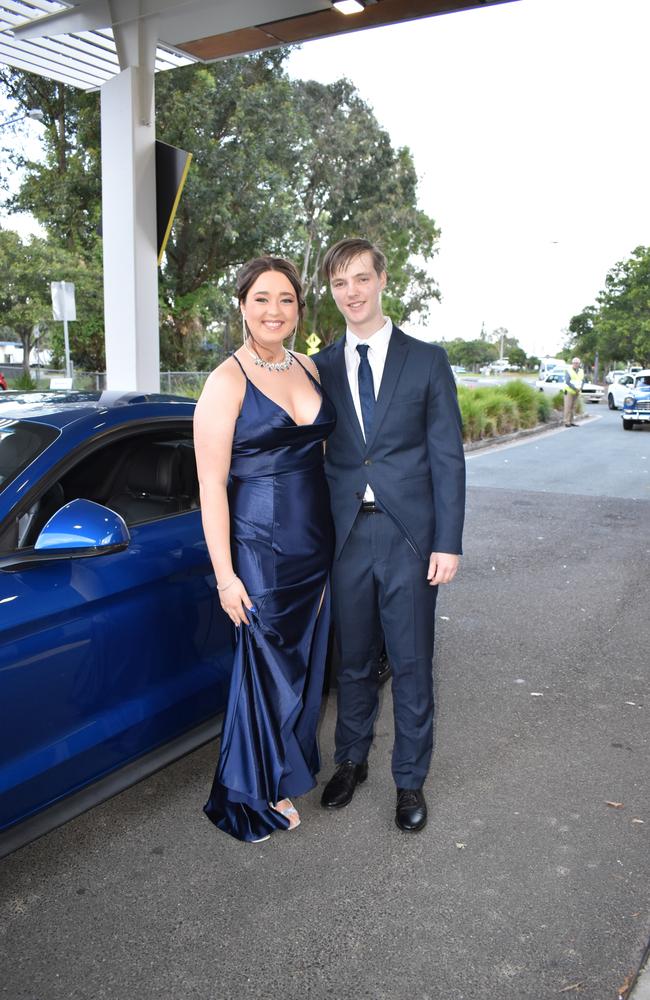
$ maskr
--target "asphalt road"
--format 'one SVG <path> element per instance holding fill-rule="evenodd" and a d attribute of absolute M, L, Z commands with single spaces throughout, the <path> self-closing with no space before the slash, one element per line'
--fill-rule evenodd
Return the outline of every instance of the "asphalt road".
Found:
<path fill-rule="evenodd" d="M 560 428 L 529 439 L 483 451 L 472 452 L 468 456 L 469 483 L 475 486 L 505 489 L 519 489 L 587 496 L 602 496 L 650 500 L 650 424 L 636 426 L 632 432 L 623 431 L 620 411 L 610 411 L 602 404 L 586 404 L 584 414 L 586 419 L 575 428 Z"/>
<path fill-rule="evenodd" d="M 302 826 L 260 845 L 243 845 L 217 832 L 200 813 L 212 779 L 217 747 L 209 745 L 8 858 L 1 868 L 0 997 L 25 1000 L 242 1000 L 270 997 L 351 1000 L 559 1000 L 565 997 L 612 1000 L 637 968 L 650 932 L 649 898 L 648 689 L 650 634 L 648 578 L 650 507 L 641 456 L 650 453 L 649 432 L 623 433 L 602 408 L 602 420 L 471 457 L 466 553 L 459 579 L 441 593 L 437 613 L 437 734 L 434 761 L 427 787 L 431 821 L 423 833 L 409 837 L 394 828 L 390 766 L 392 727 L 389 692 L 385 692 L 368 779 L 348 808 L 331 816 L 319 808 L 319 789 L 300 801 Z M 322 734 L 326 778 L 331 772 L 334 708 L 331 699 L 325 706 Z M 604 469 L 612 457 L 642 471 L 623 486 Z"/>

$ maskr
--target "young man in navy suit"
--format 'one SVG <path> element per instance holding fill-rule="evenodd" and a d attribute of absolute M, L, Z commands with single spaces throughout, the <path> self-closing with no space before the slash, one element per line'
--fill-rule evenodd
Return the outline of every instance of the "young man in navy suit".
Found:
<path fill-rule="evenodd" d="M 437 585 L 452 582 L 459 565 L 465 502 L 465 466 L 455 382 L 444 350 L 407 336 L 382 314 L 382 293 L 387 281 L 385 256 L 365 239 L 345 239 L 330 248 L 323 263 L 333 298 L 347 325 L 345 336 L 315 356 L 323 387 L 337 408 L 337 427 L 326 443 L 326 467 L 337 539 L 332 578 L 334 618 L 341 659 L 338 676 L 335 772 L 323 791 L 322 806 L 333 809 L 349 804 L 357 784 L 366 780 L 378 700 L 377 662 L 383 635 L 393 672 L 392 687 L 395 728 L 392 771 L 397 788 L 396 823 L 401 830 L 415 833 L 424 827 L 428 815 L 423 790 L 432 752 L 434 711 L 432 666 Z"/>

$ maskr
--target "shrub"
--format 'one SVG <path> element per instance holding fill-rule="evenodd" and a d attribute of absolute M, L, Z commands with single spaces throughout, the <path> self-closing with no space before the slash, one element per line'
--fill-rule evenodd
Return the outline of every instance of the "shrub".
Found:
<path fill-rule="evenodd" d="M 463 439 L 466 441 L 472 441 L 479 440 L 482 435 L 485 423 L 485 416 L 482 403 L 480 399 L 476 399 L 473 391 L 460 387 L 458 394 L 458 399 L 463 425 Z"/>
<path fill-rule="evenodd" d="M 538 421 L 538 392 L 532 386 L 528 385 L 520 380 L 511 380 L 503 386 L 503 392 L 516 402 L 519 415 L 520 427 L 527 428 L 534 426 Z"/>
<path fill-rule="evenodd" d="M 504 434 L 509 433 L 517 429 L 519 425 L 519 418 L 516 403 L 498 387 L 480 387 L 473 391 L 476 399 L 481 399 L 486 416 L 492 419 L 497 434 Z"/>
<path fill-rule="evenodd" d="M 37 384 L 28 373 L 24 373 L 10 381 L 10 387 L 19 390 L 33 390 L 37 388 Z"/>
<path fill-rule="evenodd" d="M 551 403 L 548 397 L 543 392 L 539 392 L 537 400 L 537 413 L 539 422 L 546 422 L 549 420 L 551 412 Z"/>

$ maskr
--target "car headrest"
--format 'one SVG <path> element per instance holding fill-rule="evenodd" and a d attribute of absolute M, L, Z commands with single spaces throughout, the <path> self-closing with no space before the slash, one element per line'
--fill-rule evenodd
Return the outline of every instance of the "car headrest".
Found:
<path fill-rule="evenodd" d="M 182 491 L 180 456 L 174 446 L 156 443 L 141 447 L 129 457 L 126 473 L 126 486 L 129 491 L 157 496 L 173 496 Z"/>

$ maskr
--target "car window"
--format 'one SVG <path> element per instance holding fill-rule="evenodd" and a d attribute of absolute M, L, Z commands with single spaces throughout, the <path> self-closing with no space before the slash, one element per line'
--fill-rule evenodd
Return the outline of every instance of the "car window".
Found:
<path fill-rule="evenodd" d="M 199 490 L 192 436 L 191 424 L 185 424 L 182 428 L 124 434 L 83 455 L 57 479 L 49 482 L 37 498 L 30 498 L 29 506 L 19 511 L 14 523 L 0 540 L 0 552 L 33 546 L 44 525 L 57 510 L 73 499 L 89 499 L 108 507 L 121 515 L 128 525 L 136 525 L 195 510 L 199 508 Z"/>
<path fill-rule="evenodd" d="M 60 434 L 57 429 L 34 422 L 11 420 L 0 420 L 0 492 L 35 459 Z"/>

